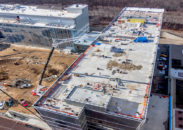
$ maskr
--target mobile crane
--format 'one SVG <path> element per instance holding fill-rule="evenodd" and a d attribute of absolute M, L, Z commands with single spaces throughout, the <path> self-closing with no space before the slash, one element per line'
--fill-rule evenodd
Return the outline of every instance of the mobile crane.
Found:
<path fill-rule="evenodd" d="M 45 73 L 46 69 L 48 65 L 52 55 L 56 47 L 57 49 L 58 45 L 60 45 L 66 43 L 72 42 L 80 39 L 81 37 L 81 36 L 77 37 L 64 39 L 52 39 L 53 42 L 52 47 L 48 56 L 47 60 L 43 69 L 41 75 L 37 89 L 35 89 L 32 91 L 32 95 L 36 95 L 41 96 L 47 89 L 46 87 L 42 86 L 42 83 L 43 77 Z M 113 33 L 98 33 L 100 34 L 95 34 L 89 36 L 91 37 L 96 37 L 97 40 L 99 37 L 108 36 L 112 34 Z M 87 37 L 85 38 L 89 37 L 88 35 L 82 37 L 84 38 Z"/>

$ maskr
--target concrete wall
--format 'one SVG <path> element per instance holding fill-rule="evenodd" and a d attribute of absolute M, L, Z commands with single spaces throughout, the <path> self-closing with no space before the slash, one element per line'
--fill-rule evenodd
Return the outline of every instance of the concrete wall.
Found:
<path fill-rule="evenodd" d="M 81 130 L 79 129 L 85 130 L 85 128 L 96 128 L 94 129 L 103 128 L 112 128 L 116 130 L 123 130 L 121 129 L 128 130 L 136 130 L 138 126 L 140 123 L 140 121 L 130 119 L 109 114 L 91 111 L 89 110 L 85 110 L 80 118 L 81 119 L 72 118 L 71 116 L 67 116 L 62 114 L 59 112 L 55 112 L 51 110 L 42 109 L 42 108 L 34 106 L 34 107 L 44 120 L 47 122 L 50 127 L 55 128 L 55 127 L 62 128 L 68 128 L 72 130 Z"/>
<path fill-rule="evenodd" d="M 48 16 L 40 16 L 34 15 L 18 14 L 4 13 L 0 13 L 0 17 L 2 22 L 0 25 L 1 30 L 0 30 L 5 38 L 5 41 L 9 43 L 18 44 L 28 45 L 35 46 L 50 47 L 52 43 L 52 38 L 65 39 L 65 38 L 76 37 L 80 35 L 82 35 L 88 32 L 89 32 L 89 23 L 88 10 L 88 6 L 86 5 L 81 7 L 84 7 L 82 8 L 78 8 L 72 7 L 74 8 L 69 8 L 67 11 L 71 13 L 80 13 L 80 15 L 75 18 L 58 17 Z M 62 27 L 67 27 L 72 26 L 75 28 L 71 29 L 68 28 L 64 29 L 56 28 L 52 27 L 36 26 L 33 24 L 44 24 L 50 26 L 54 26 L 54 25 Z M 14 23 L 15 21 L 16 23 L 16 17 L 19 16 L 20 18 L 20 24 Z M 69 46 L 73 46 L 70 42 L 69 45 L 67 44 L 58 47 L 64 48 L 68 45 Z M 8 23 L 4 23 L 5 19 Z"/>
<path fill-rule="evenodd" d="M 141 122 L 134 119 L 135 120 L 133 120 L 129 118 L 121 117 L 123 116 L 118 116 L 110 114 L 104 113 L 88 110 L 86 108 L 85 112 L 87 116 L 87 120 L 91 123 L 93 122 L 94 124 L 97 123 L 99 124 L 110 128 L 110 127 L 115 129 L 119 129 L 120 127 L 120 129 L 129 130 L 133 130 L 137 129 L 137 128 L 140 123 Z"/>
<path fill-rule="evenodd" d="M 89 26 L 89 21 L 88 10 L 88 6 L 87 6 L 83 8 L 72 8 L 74 9 L 70 8 L 68 10 L 69 12 L 73 12 L 73 13 L 78 11 L 79 12 L 82 14 L 75 19 L 76 30 L 76 34 L 79 35 L 83 35 L 85 33 L 90 31 Z"/>
<path fill-rule="evenodd" d="M 20 44 L 34 46 L 50 47 L 52 44 L 52 38 L 59 38 L 59 39 L 72 37 L 72 34 L 71 30 L 67 30 L 56 28 L 37 27 L 31 26 L 16 25 L 8 24 L 1 24 L 0 22 L 1 29 L 2 30 L 0 30 L 5 38 L 4 39 L 6 42 L 14 44 Z"/>
<path fill-rule="evenodd" d="M 72 119 L 72 116 L 68 116 L 60 113 L 61 112 L 52 112 L 54 111 L 44 109 L 34 106 L 34 107 L 36 110 L 41 116 L 48 124 L 50 126 L 53 128 L 57 127 L 60 128 L 67 128 L 73 130 L 82 130 L 80 129 L 84 130 L 85 127 L 86 129 L 86 120 L 84 114 L 81 119 L 74 118 L 74 116 Z"/>

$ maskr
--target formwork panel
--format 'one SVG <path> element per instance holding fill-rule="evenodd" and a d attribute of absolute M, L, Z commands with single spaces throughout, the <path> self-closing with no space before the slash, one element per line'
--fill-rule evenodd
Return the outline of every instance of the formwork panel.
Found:
<path fill-rule="evenodd" d="M 78 128 L 78 129 L 82 127 L 82 124 L 84 121 L 81 123 L 80 124 L 80 120 L 64 115 L 59 114 L 61 113 L 53 112 L 48 110 L 48 111 L 42 109 L 36 108 L 35 108 L 39 113 L 42 117 L 43 116 L 46 120 L 48 120 L 52 119 L 52 122 L 56 123 L 61 122 L 63 122 L 68 125 L 74 127 Z"/>
<path fill-rule="evenodd" d="M 89 117 L 96 120 L 97 122 L 97 120 L 100 121 L 108 122 L 108 125 L 112 127 L 119 127 L 119 126 L 121 127 L 128 128 L 129 125 L 129 129 L 136 129 L 140 123 L 140 121 L 128 118 L 118 116 L 114 114 L 115 115 L 104 113 L 102 113 L 94 111 L 89 110 L 85 110 L 87 117 Z"/>

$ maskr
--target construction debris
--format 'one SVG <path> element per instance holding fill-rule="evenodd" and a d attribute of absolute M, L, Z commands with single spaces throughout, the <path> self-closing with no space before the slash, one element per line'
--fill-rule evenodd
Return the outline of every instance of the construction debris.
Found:
<path fill-rule="evenodd" d="M 8 77 L 8 73 L 4 71 L 0 71 L 0 81 L 6 80 L 10 77 Z"/>
<path fill-rule="evenodd" d="M 11 85 L 8 86 L 13 87 L 14 87 L 22 89 L 23 88 L 28 88 L 32 86 L 30 83 L 30 81 L 25 79 L 17 78 L 16 80 L 15 78 Z"/>
<path fill-rule="evenodd" d="M 42 94 L 48 89 L 44 86 L 38 85 L 38 87 L 36 89 L 32 90 L 32 94 L 33 96 L 37 95 L 38 96 L 42 96 Z"/>
<path fill-rule="evenodd" d="M 100 52 L 101 50 L 97 48 L 95 52 Z"/>
<path fill-rule="evenodd" d="M 116 57 L 120 57 L 126 54 L 125 52 L 121 53 L 114 53 L 113 56 Z"/>
<path fill-rule="evenodd" d="M 131 63 L 125 62 L 121 63 L 123 64 L 119 64 L 120 69 L 127 70 L 139 70 L 143 67 L 140 65 L 137 66 Z"/>
<path fill-rule="evenodd" d="M 0 81 L 2 84 L 4 90 L 13 97 L 18 100 L 23 99 L 27 99 L 25 100 L 31 104 L 32 104 L 36 101 L 38 97 L 37 96 L 33 96 L 32 92 L 36 87 L 37 89 L 37 83 L 40 77 L 41 71 L 42 70 L 48 55 L 49 50 L 45 49 L 27 47 L 14 45 L 11 45 L 10 47 L 1 51 L 0 52 Z M 62 53 L 58 51 L 55 51 L 51 60 L 50 63 L 48 70 L 46 71 L 46 75 L 45 79 L 43 83 L 44 88 L 41 89 L 41 93 L 45 91 L 54 81 L 56 77 L 57 75 L 57 77 L 76 59 L 77 55 L 67 55 Z M 0 112 L 4 113 L 8 110 L 13 110 L 19 112 L 30 114 L 30 112 L 20 106 L 20 105 L 13 103 L 13 106 L 11 107 L 7 107 L 7 109 L 0 110 Z M 9 98 L 7 95 L 1 93 L 0 96 L 0 101 L 6 101 L 8 106 L 8 102 Z M 29 109 L 33 111 L 35 110 L 31 107 Z M 39 64 L 34 64 L 32 63 L 36 62 Z M 19 89 L 22 88 L 24 89 Z"/>
<path fill-rule="evenodd" d="M 21 101 L 22 106 L 27 107 L 28 107 L 28 104 L 24 99 L 20 99 L 20 103 Z"/>
<path fill-rule="evenodd" d="M 118 62 L 110 60 L 107 65 L 108 70 L 109 69 L 112 69 L 114 67 L 118 67 Z"/>
<path fill-rule="evenodd" d="M 112 69 L 114 67 L 118 67 L 123 70 L 139 70 L 143 67 L 140 65 L 137 66 L 133 64 L 128 61 L 125 61 L 121 63 L 115 62 L 117 61 L 110 60 L 107 65 L 107 69 Z"/>
<path fill-rule="evenodd" d="M 54 81 L 57 77 L 57 75 L 53 75 L 46 78 L 44 78 L 42 79 L 46 82 L 50 82 Z"/>

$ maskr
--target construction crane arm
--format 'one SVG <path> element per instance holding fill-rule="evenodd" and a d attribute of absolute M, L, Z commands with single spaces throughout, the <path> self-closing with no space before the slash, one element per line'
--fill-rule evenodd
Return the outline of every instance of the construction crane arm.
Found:
<path fill-rule="evenodd" d="M 56 48 L 57 46 L 67 42 L 71 42 L 81 39 L 82 36 L 83 40 L 85 38 L 92 37 L 96 37 L 96 39 L 100 37 L 107 36 L 112 34 L 114 33 L 98 33 L 100 34 L 95 34 L 87 35 L 76 37 L 64 39 L 53 39 L 52 38 L 53 42 L 52 46 Z"/>
<path fill-rule="evenodd" d="M 52 39 L 53 43 L 52 44 L 52 48 L 47 59 L 46 63 L 42 72 L 41 75 L 39 82 L 39 86 L 41 86 L 43 78 L 44 75 L 48 64 L 50 60 L 55 48 L 57 48 L 58 45 L 68 42 L 72 42 L 81 38 L 81 36 L 77 37 L 64 39 Z M 102 33 L 98 34 L 94 34 L 89 36 L 96 37 L 97 35 L 97 39 L 98 38 L 102 36 L 106 36 L 111 34 L 113 33 Z M 87 35 L 83 37 L 89 37 Z"/>
<path fill-rule="evenodd" d="M 43 77 L 45 73 L 46 69 L 51 57 L 54 51 L 55 47 L 52 47 L 51 51 L 50 52 L 46 62 L 43 70 L 41 74 L 40 80 L 39 81 L 39 85 L 43 84 L 42 83 Z"/>

